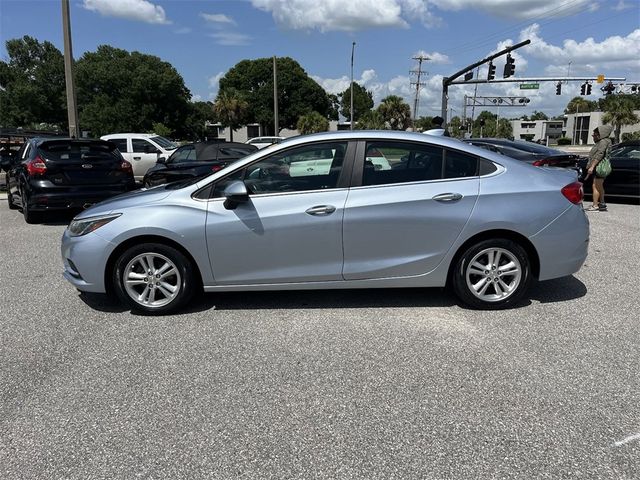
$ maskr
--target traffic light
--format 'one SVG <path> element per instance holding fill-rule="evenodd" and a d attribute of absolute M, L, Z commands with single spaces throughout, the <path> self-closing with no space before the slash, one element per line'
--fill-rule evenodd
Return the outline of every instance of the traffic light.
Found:
<path fill-rule="evenodd" d="M 487 80 L 493 80 L 495 77 L 496 69 L 495 65 L 491 62 L 490 61 L 488 69 L 488 73 Z"/>
<path fill-rule="evenodd" d="M 583 95 L 585 95 L 586 91 L 586 86 L 587 84 L 586 83 L 581 85 L 581 90 L 580 94 Z"/>
<path fill-rule="evenodd" d="M 561 95 L 561 90 L 562 86 L 561 82 L 558 82 L 556 85 L 556 95 Z"/>
<path fill-rule="evenodd" d="M 601 88 L 601 89 L 604 93 L 606 95 L 612 94 L 615 90 L 615 87 L 612 82 L 609 82 L 608 84 L 602 87 Z"/>
<path fill-rule="evenodd" d="M 592 85 L 589 83 L 587 83 L 586 86 L 586 95 L 591 95 Z"/>
<path fill-rule="evenodd" d="M 504 66 L 503 78 L 507 78 L 515 74 L 515 61 L 511 56 L 509 53 L 507 56 L 505 67 Z"/>
<path fill-rule="evenodd" d="M 486 126 L 485 125 L 485 119 L 483 118 L 479 120 L 479 125 L 482 127 Z"/>

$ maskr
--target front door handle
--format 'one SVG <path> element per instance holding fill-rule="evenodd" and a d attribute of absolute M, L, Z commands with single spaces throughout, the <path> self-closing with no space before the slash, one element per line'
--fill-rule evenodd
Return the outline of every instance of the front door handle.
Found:
<path fill-rule="evenodd" d="M 308 209 L 304 212 L 310 215 L 317 216 L 324 216 L 332 214 L 336 209 L 334 206 L 330 205 L 323 205 L 319 206 L 315 206 Z"/>
<path fill-rule="evenodd" d="M 440 194 L 433 197 L 433 200 L 445 203 L 458 201 L 463 198 L 463 195 L 458 193 L 442 193 L 444 194 Z"/>
<path fill-rule="evenodd" d="M 141 157 L 133 157 L 134 160 L 141 160 Z"/>

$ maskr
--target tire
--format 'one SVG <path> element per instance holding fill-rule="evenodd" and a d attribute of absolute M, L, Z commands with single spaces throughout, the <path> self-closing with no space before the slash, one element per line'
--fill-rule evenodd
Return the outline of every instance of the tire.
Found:
<path fill-rule="evenodd" d="M 31 224 L 39 223 L 41 219 L 41 216 L 39 212 L 34 212 L 29 205 L 28 201 L 28 197 L 25 191 L 22 188 L 21 192 L 22 206 L 22 212 L 26 223 Z"/>
<path fill-rule="evenodd" d="M 181 252 L 170 246 L 154 243 L 146 243 L 131 247 L 122 254 L 116 261 L 112 276 L 113 285 L 119 298 L 133 310 L 148 314 L 165 314 L 178 309 L 186 303 L 192 296 L 196 287 L 193 265 Z"/>
<path fill-rule="evenodd" d="M 12 195 L 10 189 L 9 190 L 8 188 L 7 193 L 8 206 L 10 210 L 14 210 L 18 209 L 18 207 L 13 201 Z"/>
<path fill-rule="evenodd" d="M 456 295 L 461 301 L 471 307 L 478 309 L 501 309 L 510 307 L 517 303 L 521 298 L 531 282 L 531 270 L 529 258 L 525 250 L 518 244 L 510 240 L 497 238 L 482 241 L 467 249 L 459 258 L 455 266 L 452 277 L 453 288 Z"/>

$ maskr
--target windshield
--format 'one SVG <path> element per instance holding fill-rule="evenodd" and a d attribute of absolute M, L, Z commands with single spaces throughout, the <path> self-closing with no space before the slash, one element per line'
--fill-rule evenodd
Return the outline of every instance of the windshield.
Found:
<path fill-rule="evenodd" d="M 172 150 L 177 148 L 177 145 L 169 140 L 163 137 L 159 136 L 154 136 L 156 137 L 151 137 L 151 140 L 159 145 L 163 148 L 167 150 Z"/>

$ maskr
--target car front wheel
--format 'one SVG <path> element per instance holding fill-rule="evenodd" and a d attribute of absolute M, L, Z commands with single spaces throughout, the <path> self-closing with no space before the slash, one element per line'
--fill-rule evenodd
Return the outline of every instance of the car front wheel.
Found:
<path fill-rule="evenodd" d="M 164 314 L 177 309 L 185 304 L 192 296 L 196 287 L 194 273 L 192 264 L 180 251 L 167 245 L 152 243 L 148 243 L 134 246 L 125 251 L 116 262 L 113 274 L 113 283 L 119 298 L 134 310 L 152 314 Z"/>
<path fill-rule="evenodd" d="M 530 263 L 527 253 L 519 244 L 507 239 L 492 239 L 482 241 L 468 248 L 459 258 L 456 264 L 452 280 L 454 292 L 465 304 L 478 309 L 501 309 L 514 305 L 522 296 L 528 287 L 531 280 Z"/>

